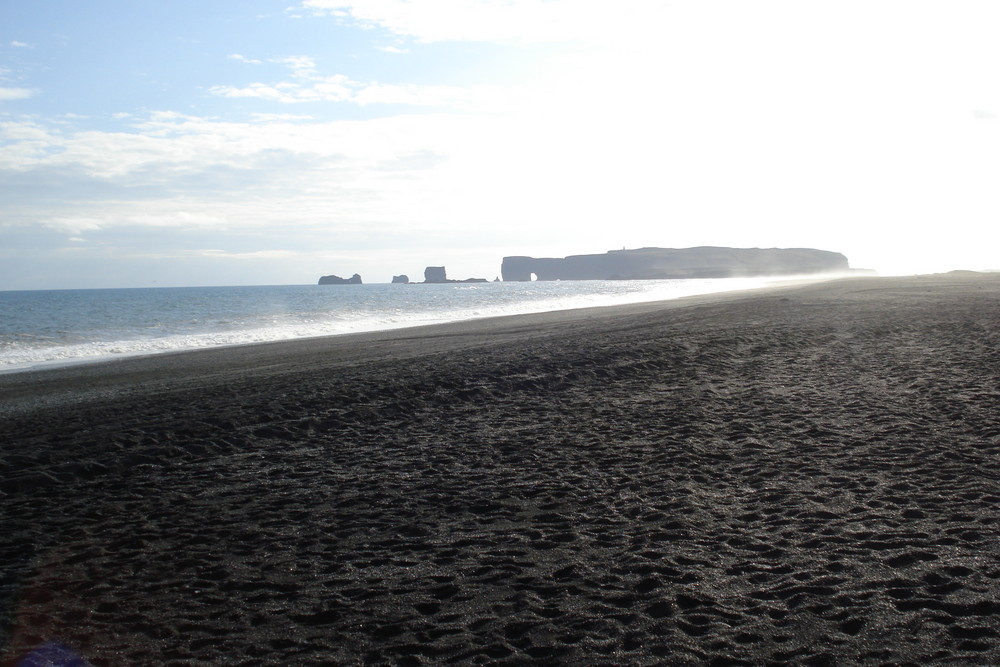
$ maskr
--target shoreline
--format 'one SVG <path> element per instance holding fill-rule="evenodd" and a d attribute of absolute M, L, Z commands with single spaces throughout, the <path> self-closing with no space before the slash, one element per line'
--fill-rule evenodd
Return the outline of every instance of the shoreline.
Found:
<path fill-rule="evenodd" d="M 484 319 L 594 307 L 609 307 L 667 300 L 691 296 L 687 288 L 678 290 L 678 295 L 671 297 L 655 297 L 648 293 L 617 295 L 613 297 L 605 295 L 613 301 L 602 305 L 568 305 L 553 309 L 539 306 L 536 302 L 523 303 L 524 312 L 510 312 L 485 315 L 465 314 L 427 322 L 385 323 L 375 327 L 288 337 L 272 337 L 273 331 L 263 330 L 259 335 L 264 337 L 258 340 L 239 342 L 213 342 L 200 344 L 192 343 L 179 347 L 128 351 L 134 340 L 107 341 L 106 344 L 113 347 L 124 346 L 127 351 L 59 359 L 40 360 L 0 367 L 0 375 L 39 371 L 88 364 L 100 364 L 134 358 L 259 344 L 357 334 L 375 334 L 401 329 Z M 705 285 L 703 280 L 688 281 L 710 291 L 702 293 L 731 292 L 766 287 L 770 284 L 798 282 L 802 283 L 815 282 L 845 277 L 839 274 L 821 274 L 814 276 L 797 276 L 766 278 L 721 279 L 722 282 L 741 281 L 765 281 L 763 285 L 744 287 Z M 241 335 L 240 332 L 190 333 L 194 337 L 220 336 L 224 338 Z M 641 281 L 650 284 L 659 284 L 665 281 Z M 585 298 L 592 295 L 578 295 L 570 298 Z M 156 346 L 164 341 L 151 341 Z M 315 286 L 291 286 L 311 288 Z M 685 281 L 666 281 L 673 283 Z"/>
<path fill-rule="evenodd" d="M 0 665 L 13 665 L 31 649 L 54 640 L 95 664 L 227 663 L 694 664 L 991 664 L 1000 662 L 1000 319 L 1000 273 L 895 278 L 863 277 L 648 303 L 517 316 L 383 332 L 162 355 L 93 366 L 0 376 L 0 496 L 6 516 L 0 558 Z"/>
<path fill-rule="evenodd" d="M 671 299 L 482 317 L 456 321 L 377 330 L 188 349 L 64 363 L 0 372 L 0 417 L 32 408 L 29 397 L 45 398 L 45 406 L 53 407 L 54 396 L 91 395 L 100 387 L 106 397 L 129 385 L 161 380 L 169 374 L 171 382 L 195 377 L 206 371 L 215 372 L 216 367 L 227 372 L 241 373 L 252 370 L 254 366 L 279 364 L 298 369 L 316 360 L 319 355 L 329 354 L 342 361 L 370 360 L 369 353 L 392 354 L 402 340 L 464 340 L 473 345 L 488 344 L 497 336 L 544 335 L 550 328 L 592 319 L 627 317 L 644 313 L 711 302 L 852 278 L 836 277 L 793 277 L 786 280 L 775 280 L 766 286 L 682 296 Z M 352 348 L 364 348 L 360 355 Z M 866 280 L 873 277 L 858 276 Z"/>

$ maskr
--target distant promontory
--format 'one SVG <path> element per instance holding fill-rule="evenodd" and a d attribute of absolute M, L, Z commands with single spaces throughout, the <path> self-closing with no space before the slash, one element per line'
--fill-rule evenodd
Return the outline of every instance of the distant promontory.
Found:
<path fill-rule="evenodd" d="M 524 256 L 507 256 L 502 261 L 502 276 L 504 281 L 556 280 L 609 280 L 716 278 L 806 274 L 841 272 L 850 270 L 845 255 L 835 252 L 804 248 L 735 248 L 706 246 L 680 249 L 668 248 L 646 248 L 610 251 L 604 254 L 574 255 L 563 258 L 535 258 Z"/>

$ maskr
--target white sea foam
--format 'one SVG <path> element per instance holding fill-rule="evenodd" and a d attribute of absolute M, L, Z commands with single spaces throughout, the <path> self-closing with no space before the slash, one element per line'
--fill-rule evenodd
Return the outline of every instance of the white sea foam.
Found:
<path fill-rule="evenodd" d="M 651 281 L 576 281 L 533 283 L 494 283 L 423 285 L 299 286 L 182 288 L 0 292 L 0 372 L 193 349 L 382 330 L 487 317 L 650 301 L 763 286 L 767 279 L 743 279 Z"/>

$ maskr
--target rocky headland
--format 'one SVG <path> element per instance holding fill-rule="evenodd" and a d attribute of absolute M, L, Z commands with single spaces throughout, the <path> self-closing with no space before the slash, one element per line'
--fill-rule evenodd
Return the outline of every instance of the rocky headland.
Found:
<path fill-rule="evenodd" d="M 649 248 L 615 250 L 602 254 L 574 255 L 561 258 L 536 258 L 524 256 L 508 256 L 503 259 L 502 274 L 504 281 L 531 281 L 533 276 L 539 280 L 571 280 L 720 278 L 845 272 L 849 270 L 848 259 L 841 253 L 805 248 L 735 248 L 706 246 L 682 249 L 666 248 Z"/>

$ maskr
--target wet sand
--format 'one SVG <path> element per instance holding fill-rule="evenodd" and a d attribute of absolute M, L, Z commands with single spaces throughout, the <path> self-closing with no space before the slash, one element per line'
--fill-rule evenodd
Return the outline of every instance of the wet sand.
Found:
<path fill-rule="evenodd" d="M 235 664 L 1000 664 L 1000 274 L 952 274 L 911 278 L 860 278 L 652 304 L 515 317 L 384 333 L 242 347 L 0 376 L 0 662 L 6 665 L 49 641 L 98 665 Z"/>

